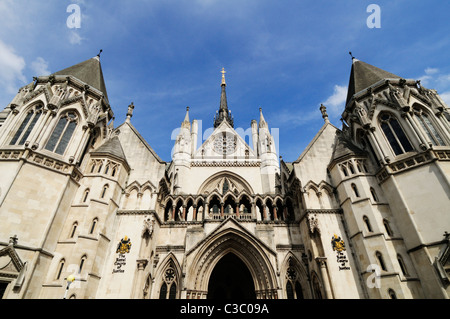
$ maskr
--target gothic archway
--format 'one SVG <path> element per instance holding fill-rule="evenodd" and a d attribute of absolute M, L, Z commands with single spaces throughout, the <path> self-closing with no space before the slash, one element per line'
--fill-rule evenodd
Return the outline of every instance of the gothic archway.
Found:
<path fill-rule="evenodd" d="M 253 281 L 255 297 L 258 299 L 278 299 L 278 290 L 275 272 L 272 265 L 275 260 L 275 254 L 272 250 L 244 231 L 236 228 L 228 228 L 213 235 L 198 246 L 193 248 L 187 255 L 188 261 L 190 265 L 186 282 L 187 294 L 187 298 L 207 298 L 210 280 L 215 280 L 214 269 L 222 269 L 221 261 L 226 263 L 228 258 L 223 260 L 221 259 L 230 254 L 236 256 L 242 264 L 239 267 L 240 270 L 247 269 Z"/>
<path fill-rule="evenodd" d="M 208 299 L 256 299 L 255 287 L 254 284 L 253 279 L 249 270 L 243 261 L 233 253 L 228 253 L 219 260 L 211 274 L 208 285 Z"/>

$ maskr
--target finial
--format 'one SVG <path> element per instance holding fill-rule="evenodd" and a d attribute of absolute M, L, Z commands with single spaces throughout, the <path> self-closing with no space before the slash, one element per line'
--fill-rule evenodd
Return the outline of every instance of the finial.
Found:
<path fill-rule="evenodd" d="M 10 237 L 9 241 L 9 245 L 12 246 L 13 246 L 17 245 L 18 239 L 17 235 L 13 235 L 15 236 Z"/>
<path fill-rule="evenodd" d="M 356 58 L 352 55 L 352 54 L 351 50 L 349 53 L 352 58 L 352 60 Z"/>
<path fill-rule="evenodd" d="M 325 123 L 329 123 L 328 114 L 326 112 L 326 107 L 322 104 L 321 103 L 320 110 L 322 114 L 323 120 L 324 118 Z"/>
<path fill-rule="evenodd" d="M 101 48 L 97 56 L 98 57 L 100 58 L 100 56 L 103 50 Z"/>
<path fill-rule="evenodd" d="M 132 103 L 128 106 L 128 110 L 126 115 L 127 117 L 126 121 L 130 121 L 130 120 L 133 115 L 133 111 L 135 106 L 134 107 L 134 102 L 130 102 Z"/>
<path fill-rule="evenodd" d="M 188 112 L 190 108 L 189 107 L 188 105 L 186 108 L 187 113 Z"/>
<path fill-rule="evenodd" d="M 225 85 L 226 85 L 225 76 L 226 71 L 225 70 L 223 67 L 221 72 L 222 74 L 222 83 L 220 84 Z"/>

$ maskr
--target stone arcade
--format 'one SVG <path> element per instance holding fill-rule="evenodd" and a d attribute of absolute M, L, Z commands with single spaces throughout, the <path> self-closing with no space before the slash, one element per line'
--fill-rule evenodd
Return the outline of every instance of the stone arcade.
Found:
<path fill-rule="evenodd" d="M 22 88 L 0 115 L 0 298 L 62 298 L 66 289 L 66 277 L 74 275 L 75 279 L 68 292 L 68 298 L 202 299 L 207 298 L 291 299 L 316 298 L 449 298 L 450 219 L 449 214 L 450 178 L 450 111 L 436 91 L 422 87 L 418 81 L 405 79 L 353 58 L 342 129 L 335 127 L 328 119 L 325 105 L 320 107 L 324 123 L 312 141 L 293 163 L 284 162 L 276 152 L 275 140 L 260 108 L 258 121 L 251 120 L 251 143 L 247 144 L 234 128 L 234 120 L 227 103 L 225 73 L 223 69 L 218 112 L 210 120 L 215 129 L 202 145 L 197 145 L 198 122 L 189 118 L 189 110 L 179 115 L 181 127 L 175 142 L 171 163 L 162 161 L 132 124 L 134 104 L 129 105 L 126 122 L 115 128 L 101 68 L 99 56 L 50 75 L 38 77 Z"/>

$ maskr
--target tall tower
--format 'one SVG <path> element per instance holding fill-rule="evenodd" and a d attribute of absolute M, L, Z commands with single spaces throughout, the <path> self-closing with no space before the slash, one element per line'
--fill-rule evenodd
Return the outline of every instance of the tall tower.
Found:
<path fill-rule="evenodd" d="M 399 298 L 444 298 L 445 278 L 439 278 L 439 268 L 443 269 L 442 262 L 438 262 L 441 246 L 450 227 L 448 215 L 448 195 L 450 191 L 450 161 L 450 139 L 449 110 L 435 90 L 426 89 L 417 80 L 405 79 L 354 58 L 352 64 L 347 101 L 342 117 L 345 123 L 336 147 L 336 154 L 329 168 L 334 180 L 338 185 L 338 192 L 350 229 L 350 235 L 360 233 L 352 238 L 362 257 L 360 266 L 363 270 L 372 265 L 377 265 L 381 270 L 381 284 L 388 289 L 369 291 L 369 295 L 376 291 L 382 299 L 395 295 Z M 419 281 L 423 290 L 419 289 Z"/>
<path fill-rule="evenodd" d="M 106 137 L 108 123 L 113 115 L 109 104 L 103 77 L 99 56 L 97 56 L 48 76 L 39 76 L 30 84 L 22 88 L 5 110 L 9 112 L 0 129 L 0 169 L 3 173 L 0 182 L 0 217 L 3 221 L 0 225 L 1 242 L 7 241 L 13 234 L 20 246 L 18 253 L 27 264 L 27 273 L 38 273 L 47 274 L 60 260 L 56 261 L 56 247 L 61 238 L 72 201 L 76 198 L 84 170 L 84 159 L 89 150 L 101 144 Z M 25 298 L 45 297 L 50 289 L 45 292 L 40 288 L 59 278 L 57 273 L 49 277 L 43 276 L 26 277 L 21 286 L 11 292 L 10 297 Z M 82 256 L 78 256 L 75 264 L 80 264 Z"/>

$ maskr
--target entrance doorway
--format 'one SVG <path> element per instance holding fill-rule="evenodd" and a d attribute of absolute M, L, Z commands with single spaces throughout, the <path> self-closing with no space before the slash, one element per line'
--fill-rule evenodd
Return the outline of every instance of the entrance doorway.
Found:
<path fill-rule="evenodd" d="M 221 258 L 212 272 L 209 280 L 208 289 L 208 299 L 256 299 L 255 287 L 252 276 L 249 270 L 242 260 L 233 253 L 229 253 Z"/>

